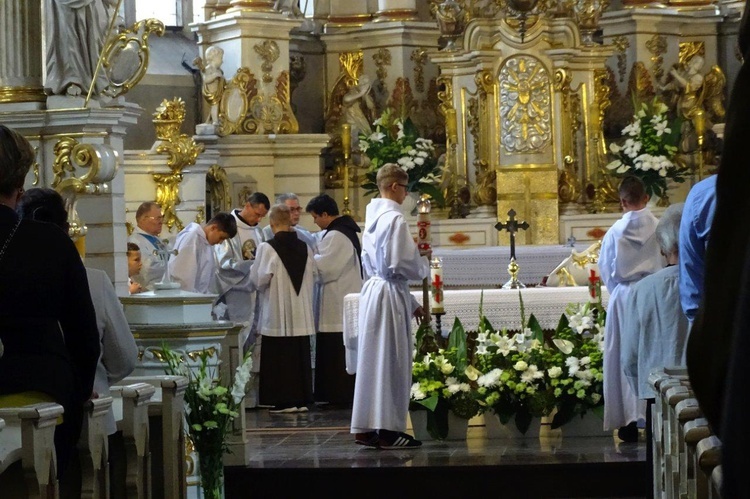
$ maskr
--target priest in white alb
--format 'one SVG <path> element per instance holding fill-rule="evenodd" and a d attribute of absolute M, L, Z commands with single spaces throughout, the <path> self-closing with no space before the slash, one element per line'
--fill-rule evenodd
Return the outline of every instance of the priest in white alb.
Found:
<path fill-rule="evenodd" d="M 621 338 L 625 317 L 625 313 L 630 287 L 644 277 L 653 274 L 666 265 L 655 235 L 658 220 L 646 206 L 649 199 L 642 181 L 633 175 L 623 178 L 618 190 L 624 215 L 608 230 L 603 239 L 598 263 L 602 280 L 610 294 L 607 310 L 604 347 L 604 430 L 619 429 L 618 436 L 624 441 L 636 441 L 638 437 L 638 422 L 645 422 L 645 401 L 639 401 L 635 392 L 629 385 L 620 362 Z"/>

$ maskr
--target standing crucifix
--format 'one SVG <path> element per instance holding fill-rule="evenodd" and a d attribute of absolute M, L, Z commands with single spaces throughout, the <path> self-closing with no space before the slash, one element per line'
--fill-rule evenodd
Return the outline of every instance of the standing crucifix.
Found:
<path fill-rule="evenodd" d="M 520 222 L 515 219 L 516 213 L 512 208 L 508 212 L 509 219 L 504 223 L 499 222 L 494 226 L 496 230 L 501 231 L 506 230 L 510 235 L 510 262 L 508 266 L 508 271 L 511 277 L 502 287 L 504 289 L 510 289 L 525 288 L 525 285 L 518 281 L 517 276 L 519 270 L 519 266 L 516 262 L 515 247 L 515 236 L 519 229 L 526 230 L 530 227 L 526 221 Z"/>

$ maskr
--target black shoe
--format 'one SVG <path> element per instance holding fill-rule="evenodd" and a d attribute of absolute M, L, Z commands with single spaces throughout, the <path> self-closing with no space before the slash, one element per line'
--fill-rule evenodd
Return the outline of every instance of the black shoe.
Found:
<path fill-rule="evenodd" d="M 637 422 L 634 421 L 625 426 L 619 428 L 617 433 L 619 439 L 625 442 L 637 442 L 638 440 L 639 433 L 637 425 Z"/>
<path fill-rule="evenodd" d="M 371 431 L 372 432 L 360 433 L 355 434 L 355 444 L 362 445 L 368 447 L 379 448 L 379 436 L 377 432 Z"/>
<path fill-rule="evenodd" d="M 388 430 L 380 430 L 379 435 L 380 441 L 378 446 L 382 449 L 393 449 L 414 448 L 422 446 L 422 442 L 407 434 L 402 432 L 396 432 Z"/>

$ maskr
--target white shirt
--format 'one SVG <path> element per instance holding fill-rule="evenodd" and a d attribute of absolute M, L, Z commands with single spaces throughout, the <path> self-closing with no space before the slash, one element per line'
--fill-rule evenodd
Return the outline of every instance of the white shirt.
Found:
<path fill-rule="evenodd" d="M 142 265 L 142 269 L 138 275 L 134 276 L 135 280 L 141 284 L 143 288 L 147 288 L 151 289 L 153 284 L 160 281 L 163 278 L 166 267 L 162 259 L 154 254 L 154 251 L 158 249 L 165 249 L 168 247 L 156 236 L 152 236 L 141 229 L 137 227 L 134 231 L 128 238 L 128 242 L 133 243 L 138 245 L 140 249 Z M 159 241 L 158 245 L 154 244 L 153 237 Z"/>
<path fill-rule="evenodd" d="M 174 248 L 178 251 L 177 255 L 172 257 L 169 261 L 168 267 L 173 280 L 179 283 L 182 290 L 206 294 L 215 292 L 215 277 L 217 268 L 214 254 L 203 229 L 199 224 L 192 222 L 177 235 Z"/>
<path fill-rule="evenodd" d="M 318 332 L 343 332 L 343 304 L 344 296 L 349 293 L 360 293 L 362 285 L 359 260 L 354 246 L 347 236 L 337 230 L 329 231 L 325 231 L 318 244 L 318 253 L 314 256 L 320 275 L 319 280 L 321 284 L 319 300 L 320 306 L 318 325 Z"/>

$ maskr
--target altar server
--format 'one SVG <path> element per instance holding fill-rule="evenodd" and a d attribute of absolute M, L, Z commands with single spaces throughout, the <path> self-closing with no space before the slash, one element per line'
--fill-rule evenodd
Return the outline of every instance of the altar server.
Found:
<path fill-rule="evenodd" d="M 334 406 L 347 407 L 351 406 L 354 388 L 354 376 L 346 372 L 343 332 L 344 298 L 346 294 L 360 292 L 362 287 L 361 246 L 359 238 L 360 228 L 349 215 L 340 215 L 336 201 L 325 193 L 313 198 L 306 206 L 306 211 L 311 214 L 316 225 L 322 229 L 322 236 L 318 244 L 318 253 L 314 256 L 320 275 L 320 283 L 317 297 L 319 314 L 318 318 L 316 346 L 314 394 L 317 403 L 326 402 Z"/>
<path fill-rule="evenodd" d="M 413 345 L 411 331 L 411 317 L 424 318 L 424 311 L 409 291 L 408 280 L 421 280 L 429 276 L 429 254 L 426 259 L 419 252 L 400 207 L 407 194 L 408 174 L 396 164 L 390 163 L 379 168 L 376 179 L 380 196 L 371 200 L 366 209 L 365 229 L 362 240 L 362 263 L 367 279 L 362 290 L 359 313 L 356 376 L 351 428 L 356 444 L 387 449 L 421 446 L 421 442 L 405 433 L 412 378 Z"/>
<path fill-rule="evenodd" d="M 263 337 L 260 358 L 259 404 L 273 407 L 270 412 L 305 412 L 313 401 L 312 388 L 312 370 L 310 350 L 310 338 L 315 328 L 313 310 L 313 288 L 316 277 L 316 270 L 312 252 L 292 228 L 290 208 L 283 204 L 271 206 L 269 217 L 273 237 L 259 246 L 250 275 L 251 283 L 257 291 L 260 304 L 259 331 Z"/>
<path fill-rule="evenodd" d="M 235 219 L 231 214 L 221 212 L 217 214 L 204 226 L 193 222 L 178 233 L 174 247 L 178 254 L 169 259 L 168 268 L 173 281 L 179 282 L 182 290 L 199 293 L 208 294 L 216 291 L 216 275 L 217 267 L 215 257 L 211 246 L 216 245 L 236 235 L 237 229 Z"/>
<path fill-rule="evenodd" d="M 621 337 L 630 287 L 645 276 L 652 274 L 665 266 L 655 234 L 658 220 L 646 206 L 649 199 L 642 181 L 633 175 L 623 179 L 619 187 L 619 192 L 623 215 L 607 232 L 603 239 L 598 263 L 602 280 L 610 293 L 605 330 L 604 375 L 604 430 L 619 428 L 618 436 L 624 441 L 636 441 L 638 436 L 637 422 L 645 420 L 645 403 L 638 400 L 624 375 L 620 360 Z"/>

